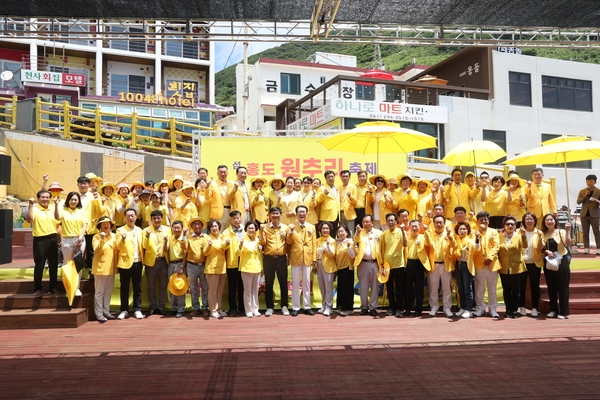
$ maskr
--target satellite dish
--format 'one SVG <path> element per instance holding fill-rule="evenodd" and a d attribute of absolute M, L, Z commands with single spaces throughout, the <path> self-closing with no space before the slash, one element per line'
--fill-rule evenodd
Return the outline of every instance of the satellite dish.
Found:
<path fill-rule="evenodd" d="M 13 72 L 6 70 L 0 74 L 0 78 L 4 81 L 7 81 L 13 78 Z"/>

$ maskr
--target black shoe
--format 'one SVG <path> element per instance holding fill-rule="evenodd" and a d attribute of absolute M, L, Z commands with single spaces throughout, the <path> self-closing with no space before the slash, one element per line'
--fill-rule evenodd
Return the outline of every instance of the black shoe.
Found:
<path fill-rule="evenodd" d="M 237 316 L 237 310 L 233 309 L 231 311 L 230 309 L 228 314 L 230 317 L 234 317 Z"/>
<path fill-rule="evenodd" d="M 299 312 L 299 310 L 291 310 L 290 313 L 291 316 L 294 317 L 298 316 Z"/>
<path fill-rule="evenodd" d="M 375 310 L 370 310 L 370 312 L 369 312 L 371 316 L 376 317 L 377 315 L 377 311 Z"/>
<path fill-rule="evenodd" d="M 304 309 L 303 312 L 306 315 L 314 316 L 315 315 L 313 310 L 311 309 Z"/>
<path fill-rule="evenodd" d="M 388 310 L 386 312 L 386 316 L 391 316 L 395 315 L 395 310 L 394 310 L 390 308 L 388 308 Z"/>
<path fill-rule="evenodd" d="M 165 311 L 161 309 L 157 308 L 156 310 L 155 308 L 155 314 L 160 315 L 165 315 Z"/>
<path fill-rule="evenodd" d="M 370 314 L 369 313 L 367 309 L 366 309 L 361 309 L 360 315 L 362 316 Z"/>
<path fill-rule="evenodd" d="M 169 311 L 168 311 L 164 314 L 167 316 L 173 316 L 177 314 L 177 311 L 173 310 Z"/>
<path fill-rule="evenodd" d="M 51 295 L 58 295 L 62 294 L 55 288 L 51 288 L 53 289 L 49 289 L 48 294 Z"/>
<path fill-rule="evenodd" d="M 411 315 L 411 311 L 409 310 L 405 310 L 404 312 L 404 316 L 409 316 Z"/>
<path fill-rule="evenodd" d="M 416 317 L 420 317 L 422 315 L 422 311 L 415 311 L 414 316 Z"/>
<path fill-rule="evenodd" d="M 160 309 L 156 308 L 152 309 L 147 313 L 147 315 L 148 317 L 152 315 L 161 315 L 163 314 Z"/>

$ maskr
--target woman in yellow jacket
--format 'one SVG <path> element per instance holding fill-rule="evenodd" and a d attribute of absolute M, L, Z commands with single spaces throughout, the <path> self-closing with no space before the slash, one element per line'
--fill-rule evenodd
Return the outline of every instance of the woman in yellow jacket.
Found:
<path fill-rule="evenodd" d="M 568 249 L 571 244 L 571 240 L 570 233 L 571 225 L 567 222 L 564 230 L 558 228 L 558 222 L 556 218 L 553 214 L 545 214 L 542 221 L 543 242 L 542 255 L 549 258 L 556 258 L 558 253 L 562 258 L 558 270 L 552 270 L 547 267 L 547 261 L 545 257 L 544 262 L 544 274 L 547 285 L 551 311 L 547 315 L 548 318 L 553 318 L 566 319 L 569 314 L 569 294 L 570 272 L 570 263 L 571 257 Z"/>
<path fill-rule="evenodd" d="M 335 259 L 337 267 L 338 280 L 337 287 L 337 306 L 340 310 L 340 314 L 346 316 L 353 314 L 354 302 L 354 270 L 355 246 L 351 238 L 349 229 L 344 225 L 339 225 L 337 233 L 337 239 L 335 255 Z"/>
<path fill-rule="evenodd" d="M 498 260 L 501 267 L 499 272 L 503 289 L 503 295 L 506 308 L 506 312 L 505 317 L 516 319 L 519 300 L 521 276 L 526 270 L 523 258 L 523 253 L 527 247 L 527 238 L 525 230 L 522 226 L 517 232 L 516 228 L 517 222 L 515 217 L 511 216 L 507 216 L 504 220 L 503 225 L 504 229 L 499 235 L 499 243 Z"/>
<path fill-rule="evenodd" d="M 456 315 L 465 318 L 470 318 L 473 304 L 473 281 L 475 273 L 475 268 L 473 260 L 473 253 L 476 245 L 471 236 L 471 228 L 469 223 L 465 222 L 458 222 L 454 229 L 456 234 L 452 253 L 456 261 L 455 264 L 456 277 L 460 301 L 459 310 Z M 460 310 L 464 310 L 461 314 Z"/>
<path fill-rule="evenodd" d="M 317 239 L 317 271 L 318 279 L 322 300 L 322 307 L 317 311 L 325 316 L 329 316 L 333 308 L 333 282 L 337 271 L 336 258 L 336 240 L 330 236 L 333 229 L 332 223 L 325 221 L 320 224 L 321 237 Z"/>
<path fill-rule="evenodd" d="M 249 195 L 249 199 L 251 211 L 252 218 L 256 221 L 259 226 L 267 221 L 267 208 L 268 198 L 263 191 L 263 186 L 267 183 L 265 179 L 261 177 L 253 177 L 251 180 L 251 189 Z"/>
<path fill-rule="evenodd" d="M 493 176 L 491 183 L 491 188 L 487 185 L 482 186 L 481 193 L 481 200 L 484 206 L 484 210 L 489 213 L 489 228 L 501 229 L 504 219 L 507 215 L 507 191 L 502 189 L 505 183 L 503 176 Z"/>
<path fill-rule="evenodd" d="M 526 206 L 524 193 L 523 182 L 517 175 L 510 175 L 507 181 L 505 188 L 507 192 L 506 207 L 506 214 L 515 217 L 518 222 L 518 228 L 522 227 L 522 219 L 525 212 L 525 206 Z"/>
<path fill-rule="evenodd" d="M 110 312 L 110 301 L 113 288 L 116 269 L 116 251 L 115 236 L 112 232 L 115 223 L 107 216 L 103 216 L 98 221 L 97 225 L 98 233 L 94 235 L 92 242 L 94 253 L 94 257 L 92 267 L 92 272 L 94 276 L 94 285 L 95 289 L 94 302 L 94 309 L 96 317 L 99 322 L 105 322 L 109 319 L 116 319 Z"/>
<path fill-rule="evenodd" d="M 203 249 L 203 253 L 206 257 L 204 272 L 208 283 L 208 297 L 210 316 L 214 318 L 219 318 L 227 315 L 222 309 L 222 300 L 224 284 L 226 279 L 226 252 L 231 243 L 230 239 L 221 234 L 221 223 L 217 220 L 211 220 L 208 224 L 208 229 L 210 233 L 207 239 L 207 247 Z"/>
<path fill-rule="evenodd" d="M 380 230 L 386 228 L 385 217 L 388 213 L 396 213 L 397 203 L 394 205 L 393 194 L 387 189 L 388 183 L 387 178 L 383 175 L 374 175 L 369 178 L 370 183 L 376 186 L 376 190 L 367 192 L 366 201 L 366 209 L 367 214 L 371 214 L 373 217 L 373 227 Z"/>
<path fill-rule="evenodd" d="M 531 317 L 537 317 L 538 313 L 537 309 L 539 304 L 540 294 L 540 284 L 541 270 L 544 264 L 544 259 L 541 250 L 543 245 L 541 240 L 543 234 L 540 230 L 536 228 L 538 223 L 536 215 L 528 211 L 523 217 L 521 226 L 525 228 L 525 234 L 527 238 L 527 247 L 524 253 L 523 257 L 525 265 L 527 271 L 521 275 L 519 304 L 520 310 L 520 314 L 524 316 L 526 315 L 525 301 L 527 281 L 529 277 L 531 294 Z"/>
<path fill-rule="evenodd" d="M 245 226 L 246 235 L 239 242 L 239 246 L 237 250 L 237 255 L 239 258 L 239 267 L 243 281 L 244 293 L 244 309 L 248 318 L 257 317 L 261 315 L 259 311 L 259 301 L 258 296 L 259 280 L 262 270 L 262 247 L 256 234 L 260 228 L 256 221 L 248 221 Z"/>
<path fill-rule="evenodd" d="M 294 177 L 287 177 L 285 184 L 285 190 L 283 190 L 280 196 L 278 205 L 281 209 L 281 223 L 288 225 L 295 222 L 297 219 L 295 210 L 298 205 L 301 204 L 301 199 L 300 192 L 294 190 Z"/>

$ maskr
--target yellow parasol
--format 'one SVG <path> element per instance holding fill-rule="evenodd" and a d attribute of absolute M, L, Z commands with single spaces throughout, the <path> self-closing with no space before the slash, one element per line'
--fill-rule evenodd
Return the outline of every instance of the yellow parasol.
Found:
<path fill-rule="evenodd" d="M 548 144 L 525 152 L 503 162 L 509 165 L 517 166 L 543 164 L 563 164 L 564 168 L 567 197 L 567 204 L 570 212 L 569 188 L 567 163 L 570 162 L 591 160 L 600 158 L 600 142 L 596 141 L 567 141 Z"/>
<path fill-rule="evenodd" d="M 543 142 L 542 141 L 541 145 L 544 146 L 551 144 L 561 143 L 575 141 L 586 141 L 591 139 L 585 136 L 575 136 L 563 135 Z"/>
<path fill-rule="evenodd" d="M 477 163 L 482 164 L 494 162 L 501 158 L 506 156 L 506 152 L 494 142 L 483 140 L 485 141 L 471 141 L 462 143 L 450 150 L 442 160 L 446 164 L 450 166 L 475 166 L 476 168 Z"/>
<path fill-rule="evenodd" d="M 359 124 L 354 129 L 328 137 L 319 141 L 323 146 L 330 150 L 344 151 L 365 154 L 377 154 L 377 165 L 379 165 L 379 153 L 408 153 L 423 149 L 436 148 L 436 138 L 414 130 L 403 128 L 397 123 L 382 121 L 373 121 Z"/>
<path fill-rule="evenodd" d="M 66 292 L 70 306 L 72 306 L 73 300 L 75 296 L 76 291 L 78 287 L 79 280 L 79 276 L 74 262 L 75 261 L 71 260 L 62 266 L 62 279 Z"/>

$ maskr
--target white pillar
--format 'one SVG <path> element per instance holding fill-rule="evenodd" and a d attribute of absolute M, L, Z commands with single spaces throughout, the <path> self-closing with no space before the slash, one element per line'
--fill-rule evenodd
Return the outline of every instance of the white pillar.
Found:
<path fill-rule="evenodd" d="M 155 66 L 154 71 L 154 94 L 158 94 L 163 90 L 162 77 L 162 40 L 156 38 L 155 43 Z M 161 25 L 160 21 L 156 21 L 156 30 L 160 29 Z"/>
<path fill-rule="evenodd" d="M 103 65 L 102 39 L 101 35 L 96 35 L 96 62 L 95 79 L 96 83 L 95 90 L 95 95 L 99 96 L 103 96 L 103 74 L 104 76 Z M 100 23 L 97 28 L 101 31 L 104 31 L 104 26 Z M 109 94 L 107 88 L 107 95 Z"/>
<path fill-rule="evenodd" d="M 38 69 L 38 55 L 37 40 L 32 40 L 30 43 L 30 70 L 35 71 L 39 70 Z"/>

